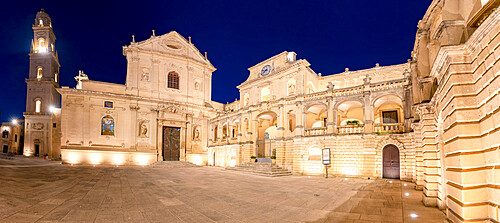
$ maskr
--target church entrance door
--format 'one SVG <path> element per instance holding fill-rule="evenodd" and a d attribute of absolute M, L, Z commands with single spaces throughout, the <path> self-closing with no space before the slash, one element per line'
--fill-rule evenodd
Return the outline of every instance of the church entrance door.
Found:
<path fill-rule="evenodd" d="M 39 144 L 35 144 L 35 151 L 34 155 L 35 157 L 39 156 L 40 150 L 40 145 Z"/>
<path fill-rule="evenodd" d="M 400 168 L 399 151 L 397 147 L 391 144 L 384 147 L 383 152 L 383 177 L 386 178 L 395 179 L 399 179 L 400 177 Z"/>
<path fill-rule="evenodd" d="M 174 127 L 168 127 L 164 126 L 163 129 L 163 160 L 166 161 L 179 161 L 180 155 L 180 128 Z"/>

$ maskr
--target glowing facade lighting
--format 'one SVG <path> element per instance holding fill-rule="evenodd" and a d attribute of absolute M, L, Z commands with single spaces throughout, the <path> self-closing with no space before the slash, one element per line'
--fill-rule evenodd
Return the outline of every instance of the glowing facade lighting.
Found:
<path fill-rule="evenodd" d="M 405 193 L 405 196 L 409 196 L 410 194 L 409 193 Z"/>
<path fill-rule="evenodd" d="M 12 123 L 16 125 L 17 123 L 18 125 L 18 123 L 17 119 L 12 119 Z"/>
<path fill-rule="evenodd" d="M 417 214 L 413 213 L 409 215 L 411 216 L 409 217 L 413 218 L 417 218 L 419 216 Z"/>
<path fill-rule="evenodd" d="M 49 109 L 50 112 L 53 113 L 57 110 L 56 109 L 54 106 L 50 106 Z"/>

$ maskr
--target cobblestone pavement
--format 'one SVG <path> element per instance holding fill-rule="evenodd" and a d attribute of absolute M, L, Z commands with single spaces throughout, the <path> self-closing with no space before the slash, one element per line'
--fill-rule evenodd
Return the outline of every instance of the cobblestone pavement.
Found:
<path fill-rule="evenodd" d="M 195 168 L 108 167 L 77 166 L 63 165 L 52 162 L 36 160 L 19 159 L 17 160 L 0 160 L 0 222 L 201 222 L 302 222 L 306 221 L 327 222 L 444 222 L 444 214 L 436 208 L 425 208 L 420 201 L 421 192 L 411 189 L 413 184 L 398 181 L 374 180 L 293 176 L 273 178 L 244 174 L 211 167 Z M 417 218 L 411 218 L 410 214 L 417 214 Z"/>

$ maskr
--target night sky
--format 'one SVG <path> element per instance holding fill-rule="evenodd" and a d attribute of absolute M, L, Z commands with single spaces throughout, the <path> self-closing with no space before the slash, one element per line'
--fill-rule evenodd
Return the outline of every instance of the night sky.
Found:
<path fill-rule="evenodd" d="M 153 28 L 158 36 L 175 30 L 185 37 L 191 36 L 194 44 L 202 54 L 207 50 L 209 59 L 218 70 L 213 73 L 212 100 L 224 103 L 233 101 L 240 96 L 236 86 L 246 80 L 249 67 L 284 51 L 295 51 L 298 59 L 307 59 L 315 72 L 325 75 L 343 72 L 346 67 L 352 70 L 371 68 L 378 62 L 382 66 L 403 63 L 407 61 L 413 48 L 418 21 L 422 18 L 431 0 L 406 1 L 402 0 L 326 1 L 268 1 L 191 1 L 187 0 L 169 1 L 48 1 L 4 1 L 0 10 L 0 62 L 1 66 L 0 83 L 0 107 L 2 121 L 9 121 L 14 117 L 23 118 L 22 114 L 25 110 L 26 92 L 25 80 L 28 76 L 30 42 L 33 36 L 31 27 L 38 9 L 43 8 L 51 17 L 56 38 L 56 47 L 61 65 L 60 74 L 60 85 L 74 87 L 76 83 L 73 77 L 82 69 L 93 80 L 124 84 L 126 77 L 126 60 L 122 53 L 122 46 L 130 43 L 132 34 L 136 36 L 136 41 L 141 41 L 151 37 Z"/>

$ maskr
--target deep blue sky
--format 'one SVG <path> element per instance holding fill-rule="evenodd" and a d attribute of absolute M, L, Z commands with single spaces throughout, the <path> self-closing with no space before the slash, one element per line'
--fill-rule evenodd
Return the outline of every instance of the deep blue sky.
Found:
<path fill-rule="evenodd" d="M 249 67 L 283 51 L 295 51 L 300 59 L 307 59 L 315 71 L 324 75 L 342 72 L 346 67 L 355 70 L 373 67 L 375 63 L 389 65 L 407 62 L 413 47 L 417 23 L 423 16 L 432 0 L 386 0 L 342 1 L 338 0 L 318 1 L 313 0 L 261 1 L 194 1 L 184 0 L 170 1 L 166 0 L 156 1 L 46 1 L 10 1 L 2 3 L 0 26 L 0 62 L 1 66 L 0 83 L 0 108 L 3 121 L 8 121 L 13 117 L 22 118 L 22 113 L 25 109 L 26 91 L 25 79 L 28 75 L 30 41 L 33 36 L 31 26 L 37 11 L 42 7 L 50 14 L 57 39 L 56 46 L 61 64 L 60 81 L 62 86 L 75 87 L 74 77 L 81 68 L 94 80 L 124 84 L 126 75 L 126 60 L 120 48 L 131 41 L 131 35 L 135 35 L 138 42 L 150 37 L 154 28 L 159 36 L 174 30 L 186 37 L 191 36 L 194 44 L 202 53 L 207 51 L 209 59 L 218 70 L 213 73 L 212 100 L 225 103 L 240 96 L 236 86 L 246 80 Z"/>

